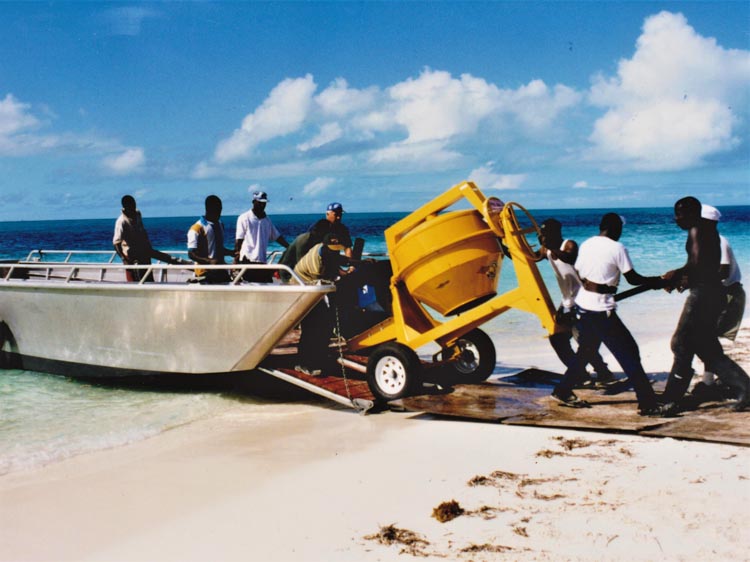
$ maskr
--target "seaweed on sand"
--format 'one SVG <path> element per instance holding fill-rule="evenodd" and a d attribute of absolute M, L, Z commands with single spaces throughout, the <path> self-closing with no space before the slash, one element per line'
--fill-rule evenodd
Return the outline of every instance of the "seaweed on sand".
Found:
<path fill-rule="evenodd" d="M 479 486 L 493 486 L 495 481 L 485 476 L 481 475 L 477 475 L 470 479 L 467 484 L 472 487 Z"/>
<path fill-rule="evenodd" d="M 388 546 L 396 544 L 403 546 L 401 553 L 406 553 L 417 556 L 427 556 L 430 554 L 424 550 L 430 543 L 418 534 L 410 530 L 397 528 L 394 524 L 381 526 L 379 532 L 374 534 L 365 536 L 365 540 L 374 540 L 381 544 Z"/>
<path fill-rule="evenodd" d="M 614 439 L 591 441 L 579 438 L 574 438 L 570 439 L 559 436 L 554 438 L 555 440 L 559 441 L 560 446 L 566 450 L 569 451 L 580 448 L 584 448 L 596 445 L 599 446 L 609 446 L 617 444 L 619 442 Z"/>
<path fill-rule="evenodd" d="M 494 545 L 485 543 L 480 545 L 473 544 L 469 546 L 462 548 L 460 552 L 465 553 L 484 553 L 488 552 L 497 553 L 502 553 L 514 550 L 513 547 L 501 545 Z"/>
<path fill-rule="evenodd" d="M 442 503 L 433 509 L 432 517 L 443 523 L 451 520 L 464 514 L 465 510 L 455 500 L 452 500 Z"/>
<path fill-rule="evenodd" d="M 481 486 L 500 486 L 499 481 L 506 480 L 514 481 L 519 479 L 523 476 L 517 474 L 499 470 L 491 472 L 490 476 L 479 475 L 475 476 L 468 481 L 467 484 L 472 487 Z"/>

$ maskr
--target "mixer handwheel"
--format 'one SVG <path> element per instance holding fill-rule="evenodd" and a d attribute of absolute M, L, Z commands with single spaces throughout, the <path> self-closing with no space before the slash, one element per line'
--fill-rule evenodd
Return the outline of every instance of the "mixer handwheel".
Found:
<path fill-rule="evenodd" d="M 529 234 L 535 233 L 538 239 L 541 235 L 541 230 L 532 215 L 522 206 L 515 202 L 507 202 L 503 210 L 503 217 L 510 224 L 510 228 L 506 228 L 506 236 L 515 236 L 518 240 L 518 247 L 522 253 L 531 260 L 536 262 L 541 260 L 545 257 L 542 248 L 534 249 L 528 238 Z M 518 219 L 517 210 L 522 212 L 528 220 L 528 225 L 522 226 Z"/>
<path fill-rule="evenodd" d="M 421 363 L 416 353 L 409 347 L 396 342 L 389 342 L 377 347 L 369 357 L 367 365 L 367 384 L 377 400 L 388 401 L 406 397 L 419 384 L 420 380 Z"/>

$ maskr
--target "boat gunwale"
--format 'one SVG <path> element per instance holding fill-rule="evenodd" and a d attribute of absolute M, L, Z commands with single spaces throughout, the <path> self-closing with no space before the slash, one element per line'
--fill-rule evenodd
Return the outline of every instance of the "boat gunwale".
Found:
<path fill-rule="evenodd" d="M 10 262 L 3 262 L 2 267 L 8 271 L 0 274 L 0 280 L 6 285 L 17 287 L 34 287 L 47 288 L 52 287 L 86 289 L 101 288 L 131 290 L 137 288 L 152 290 L 222 291 L 295 292 L 334 292 L 336 287 L 332 284 L 307 284 L 288 266 L 280 264 L 229 264 L 207 265 L 191 263 L 187 264 L 158 264 L 131 265 L 111 263 L 56 261 L 44 262 L 19 260 Z M 156 277 L 170 271 L 195 271 L 196 269 L 218 271 L 236 272 L 234 280 L 224 283 L 209 283 L 191 282 L 187 279 L 171 281 Z M 246 271 L 284 271 L 293 283 L 269 283 L 245 282 L 241 279 Z M 123 280 L 105 280 L 104 275 L 109 270 L 140 271 L 145 272 L 141 281 L 135 282 Z M 37 271 L 46 273 L 46 277 L 30 278 L 14 277 L 15 271 Z M 77 277 L 79 271 L 99 272 L 100 279 L 84 279 Z M 54 269 L 68 274 L 52 277 Z M 149 274 L 153 274 L 151 281 L 145 281 Z"/>

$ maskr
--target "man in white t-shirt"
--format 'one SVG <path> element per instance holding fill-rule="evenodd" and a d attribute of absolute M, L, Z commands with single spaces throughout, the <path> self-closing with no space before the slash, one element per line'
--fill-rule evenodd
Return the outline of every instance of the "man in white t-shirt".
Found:
<path fill-rule="evenodd" d="M 253 204 L 252 208 L 238 217 L 236 225 L 235 246 L 235 254 L 234 263 L 247 264 L 267 264 L 267 248 L 269 242 L 276 241 L 287 249 L 289 244 L 273 224 L 265 211 L 268 200 L 267 193 L 262 191 L 255 191 L 252 197 Z M 272 279 L 272 270 L 256 269 L 245 272 L 243 278 L 247 281 L 270 283 Z"/>
<path fill-rule="evenodd" d="M 600 223 L 600 233 L 584 242 L 580 247 L 575 266 L 583 285 L 575 298 L 576 310 L 576 324 L 579 334 L 579 344 L 575 364 L 567 370 L 563 378 L 553 391 L 552 397 L 563 405 L 574 407 L 589 407 L 588 403 L 576 397 L 572 390 L 585 374 L 585 366 L 599 346 L 604 343 L 621 366 L 636 393 L 640 415 L 651 416 L 661 416 L 672 415 L 672 405 L 660 406 L 642 365 L 638 345 L 616 312 L 615 294 L 622 274 L 632 285 L 652 285 L 655 289 L 663 284 L 660 277 L 644 277 L 635 271 L 626 248 L 619 241 L 624 223 L 621 217 L 614 213 L 606 213 Z"/>
<path fill-rule="evenodd" d="M 540 235 L 539 239 L 557 280 L 562 298 L 561 303 L 556 312 L 556 331 L 549 339 L 552 346 L 558 357 L 567 369 L 575 363 L 575 353 L 571 345 L 571 339 L 578 339 L 578 334 L 575 328 L 575 298 L 581 287 L 581 282 L 574 265 L 578 255 L 578 244 L 572 239 L 563 239 L 561 222 L 553 218 L 548 218 L 540 226 Z M 615 382 L 615 378 L 597 350 L 591 358 L 591 365 L 596 373 L 596 382 L 588 375 L 579 385 L 584 386 L 597 386 Z"/>

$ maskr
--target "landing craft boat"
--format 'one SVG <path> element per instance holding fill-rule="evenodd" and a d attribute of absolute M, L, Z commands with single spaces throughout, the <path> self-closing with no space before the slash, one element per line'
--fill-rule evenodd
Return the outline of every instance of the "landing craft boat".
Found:
<path fill-rule="evenodd" d="M 35 251 L 22 261 L 0 264 L 0 359 L 5 366 L 84 377 L 106 377 L 151 374 L 210 374 L 253 370 L 274 347 L 326 294 L 335 290 L 331 285 L 306 285 L 289 268 L 279 265 L 229 266 L 199 266 L 203 269 L 235 270 L 234 281 L 226 284 L 203 284 L 195 282 L 194 265 L 125 266 L 114 262 L 115 252 Z M 292 278 L 289 282 L 268 284 L 241 282 L 242 274 L 247 268 L 283 270 Z M 153 281 L 127 282 L 125 272 L 129 269 L 140 269 L 144 279 Z"/>
<path fill-rule="evenodd" d="M 480 383 L 495 371 L 495 344 L 478 326 L 515 307 L 537 316 L 548 333 L 555 332 L 554 308 L 535 262 L 543 257 L 527 238 L 540 232 L 533 218 L 522 206 L 486 196 L 472 183 L 463 181 L 384 231 L 389 259 L 362 267 L 355 287 L 342 280 L 336 299 L 342 389 L 328 390 L 340 386 L 336 372 L 314 377 L 290 367 L 288 354 L 277 360 L 268 354 L 326 294 L 337 289 L 330 285 L 305 285 L 287 266 L 275 265 L 236 266 L 197 266 L 203 268 L 235 270 L 234 282 L 214 285 L 195 284 L 194 265 L 125 266 L 113 263 L 115 253 L 108 253 L 109 263 L 84 262 L 77 254 L 33 253 L 25 260 L 6 265 L 0 279 L 0 349 L 6 365 L 75 376 L 227 373 L 257 369 L 317 393 L 322 388 L 330 398 L 359 408 L 357 400 L 383 403 L 417 393 L 432 374 L 446 369 L 460 382 Z M 249 268 L 274 269 L 292 278 L 288 284 L 242 283 L 243 271 Z M 380 311 L 369 314 L 360 306 L 353 306 L 347 294 L 373 281 Z M 498 282 L 504 257 L 510 256 L 518 286 L 498 295 Z M 139 269 L 150 282 L 127 283 L 125 274 L 129 267 Z M 428 363 L 417 354 L 425 344 L 438 344 L 439 350 Z M 365 375 L 354 386 L 349 374 Z"/>

